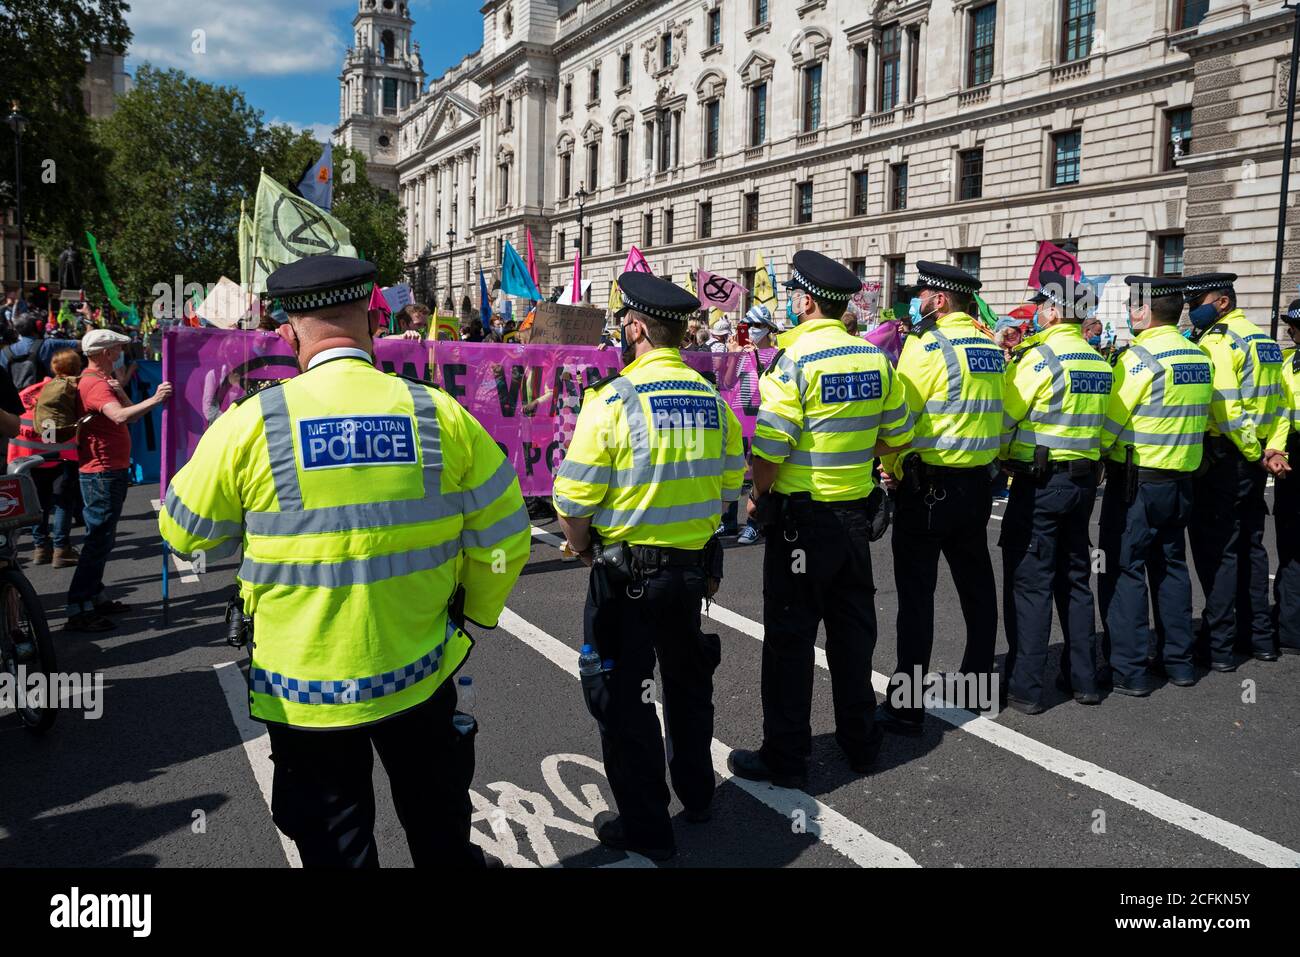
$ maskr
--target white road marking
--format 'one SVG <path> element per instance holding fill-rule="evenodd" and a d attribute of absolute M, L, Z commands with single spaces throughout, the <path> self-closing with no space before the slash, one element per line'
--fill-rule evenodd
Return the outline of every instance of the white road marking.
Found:
<path fill-rule="evenodd" d="M 199 578 L 191 562 L 183 560 L 176 553 L 168 551 L 180 577 L 181 583 L 197 583 Z M 161 512 L 162 504 L 160 500 L 155 499 L 150 501 L 156 513 Z"/>
<path fill-rule="evenodd" d="M 248 686 L 235 661 L 229 661 L 214 665 L 233 720 L 242 741 L 245 753 L 268 810 L 271 808 L 273 765 L 271 761 L 269 735 L 265 726 L 251 718 L 248 711 Z M 302 864 L 296 844 L 276 828 L 276 832 L 280 840 L 289 867 L 301 868 Z"/>
<path fill-rule="evenodd" d="M 967 710 L 948 708 L 929 711 L 937 718 L 1071 781 L 1088 787 L 1213 842 L 1256 863 L 1274 867 L 1300 868 L 1300 853 L 1092 763 L 1075 757 Z M 763 629 L 759 623 L 713 603 L 703 611 L 706 616 L 723 625 L 762 641 Z M 878 693 L 884 694 L 888 686 L 888 676 L 873 671 L 872 684 Z M 534 537 L 556 545 L 560 537 L 533 527 Z M 816 648 L 816 664 L 828 670 L 828 663 L 823 649 Z"/>
<path fill-rule="evenodd" d="M 712 755 L 715 772 L 725 781 L 729 781 L 793 822 L 798 812 L 806 823 L 807 832 L 862 867 L 919 867 L 914 859 L 900 848 L 876 836 L 813 797 L 797 790 L 781 788 L 732 776 L 725 763 L 732 748 L 714 738 L 712 745 Z M 528 622 L 507 608 L 502 613 L 498 626 L 525 643 L 571 676 L 577 677 L 574 665 L 575 653 L 572 648 Z"/>

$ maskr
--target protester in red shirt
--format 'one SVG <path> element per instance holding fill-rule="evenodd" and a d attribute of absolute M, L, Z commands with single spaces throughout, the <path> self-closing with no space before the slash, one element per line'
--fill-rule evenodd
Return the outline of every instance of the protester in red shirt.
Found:
<path fill-rule="evenodd" d="M 104 597 L 103 574 L 115 540 L 117 527 L 129 484 L 130 438 L 127 426 L 170 398 L 172 387 L 167 381 L 160 384 L 152 397 L 130 406 L 123 386 L 113 376 L 114 365 L 130 338 L 110 330 L 97 328 L 86 334 L 81 343 L 89 365 L 79 380 L 79 393 L 84 413 L 90 416 L 79 432 L 80 483 L 86 532 L 79 559 L 68 593 L 68 631 L 103 632 L 117 627 L 105 614 L 124 612 L 128 606 Z"/>

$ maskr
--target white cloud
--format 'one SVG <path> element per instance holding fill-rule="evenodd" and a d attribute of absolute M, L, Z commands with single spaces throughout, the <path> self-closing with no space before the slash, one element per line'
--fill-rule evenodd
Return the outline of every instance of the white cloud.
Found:
<path fill-rule="evenodd" d="M 179 68 L 206 79 L 235 79 L 251 75 L 279 75 L 328 71 L 334 74 L 341 65 L 346 43 L 334 20 L 339 9 L 355 7 L 351 0 L 294 0 L 290 4 L 257 0 L 222 0 L 218 3 L 195 4 L 192 0 L 132 0 L 128 21 L 134 35 L 129 54 L 132 61 Z"/>
<path fill-rule="evenodd" d="M 268 125 L 283 124 L 298 132 L 305 131 L 310 132 L 317 141 L 322 144 L 332 139 L 334 126 L 330 124 L 322 123 L 303 124 L 292 120 L 275 117 L 268 121 Z"/>

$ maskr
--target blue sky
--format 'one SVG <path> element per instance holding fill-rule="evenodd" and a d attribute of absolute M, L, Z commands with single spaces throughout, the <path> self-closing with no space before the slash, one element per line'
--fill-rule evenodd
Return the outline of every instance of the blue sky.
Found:
<path fill-rule="evenodd" d="M 127 70 L 132 73 L 141 62 L 182 69 L 204 80 L 241 88 L 252 105 L 262 110 L 266 119 L 312 130 L 322 139 L 338 122 L 338 77 L 358 0 L 212 0 L 200 4 L 190 0 L 132 0 L 128 21 L 135 35 L 128 53 Z M 415 21 L 414 40 L 420 43 L 427 79 L 436 77 L 482 44 L 481 0 L 410 0 L 411 15 Z M 194 52 L 196 30 L 203 30 L 204 52 Z"/>

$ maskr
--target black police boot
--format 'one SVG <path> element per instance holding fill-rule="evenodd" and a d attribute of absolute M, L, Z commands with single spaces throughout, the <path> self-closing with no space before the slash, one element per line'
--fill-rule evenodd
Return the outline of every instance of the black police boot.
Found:
<path fill-rule="evenodd" d="M 848 759 L 851 768 L 854 772 L 862 774 L 870 772 L 874 766 L 884 738 L 884 732 L 879 724 L 873 724 L 872 730 L 865 746 L 850 746 L 840 735 L 836 735 L 837 742 Z"/>
<path fill-rule="evenodd" d="M 801 790 L 807 787 L 807 773 L 781 773 L 769 767 L 760 752 L 735 748 L 728 757 L 728 768 L 735 776 L 754 781 L 768 781 L 776 786 Z"/>
<path fill-rule="evenodd" d="M 664 861 L 672 858 L 677 850 L 671 845 L 664 847 L 649 847 L 628 839 L 619 815 L 611 811 L 604 811 L 597 814 L 593 822 L 593 827 L 600 843 L 613 849 L 636 853 L 655 861 Z"/>
<path fill-rule="evenodd" d="M 887 705 L 882 705 L 875 710 L 875 725 L 886 732 L 909 736 L 919 736 L 923 731 L 923 720 L 905 718 Z"/>
<path fill-rule="evenodd" d="M 1046 709 L 1044 705 L 1039 702 L 1031 702 L 1008 694 L 1006 700 L 1006 705 L 1011 708 L 1023 714 L 1032 716 L 1043 713 Z"/>
<path fill-rule="evenodd" d="M 1151 694 L 1154 689 L 1153 683 L 1148 680 L 1139 679 L 1135 681 L 1126 683 L 1116 679 L 1111 686 L 1114 693 L 1137 697 L 1145 697 Z"/>
<path fill-rule="evenodd" d="M 1274 662 L 1280 659 L 1278 653 L 1271 651 L 1252 651 L 1252 657 L 1256 660 L 1266 662 Z"/>

